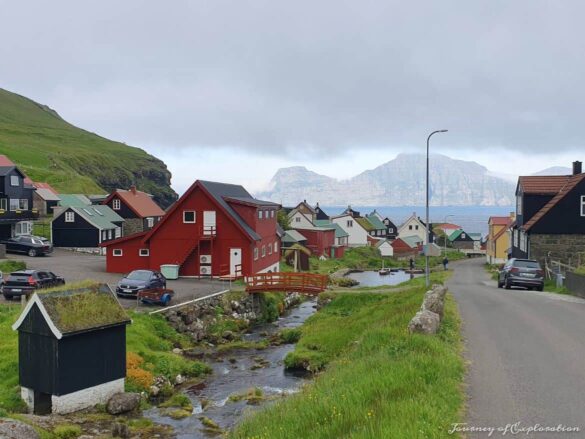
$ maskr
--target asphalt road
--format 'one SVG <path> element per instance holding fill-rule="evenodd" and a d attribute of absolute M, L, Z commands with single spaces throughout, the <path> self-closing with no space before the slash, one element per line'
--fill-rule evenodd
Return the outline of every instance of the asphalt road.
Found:
<path fill-rule="evenodd" d="M 107 283 L 113 288 L 124 275 L 105 272 L 105 256 L 82 253 L 78 253 L 61 249 L 55 249 L 52 255 L 32 258 L 25 255 L 15 254 L 9 254 L 7 258 L 25 261 L 29 269 L 42 269 L 51 271 L 65 278 L 67 283 L 89 279 Z M 175 291 L 175 296 L 170 304 L 173 305 L 191 300 L 230 288 L 228 283 L 218 280 L 181 278 L 177 280 L 169 280 L 166 285 Z M 122 305 L 128 308 L 156 308 L 156 306 L 139 304 L 136 300 L 128 298 L 119 298 Z M 0 303 L 5 302 L 4 298 L 0 298 Z"/>
<path fill-rule="evenodd" d="M 517 433 L 517 437 L 542 438 L 585 438 L 585 300 L 569 296 L 516 289 L 498 289 L 483 268 L 484 261 L 477 259 L 454 264 L 454 274 L 448 285 L 459 306 L 463 322 L 463 332 L 469 364 L 467 383 L 468 400 L 467 413 L 467 427 L 502 428 L 519 422 L 520 427 L 530 427 L 536 425 L 555 427 L 560 424 L 566 427 L 580 427 L 580 432 L 545 432 L 529 434 Z M 491 435 L 487 432 L 467 433 L 469 438 L 502 437 L 502 431 L 494 431 Z M 504 437 L 514 436 L 509 431 Z"/>

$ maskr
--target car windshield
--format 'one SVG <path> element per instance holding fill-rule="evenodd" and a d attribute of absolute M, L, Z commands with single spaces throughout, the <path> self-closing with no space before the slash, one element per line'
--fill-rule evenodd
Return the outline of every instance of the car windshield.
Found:
<path fill-rule="evenodd" d="M 43 245 L 43 242 L 39 239 L 33 239 L 35 238 L 31 239 L 33 243 L 39 245 Z"/>
<path fill-rule="evenodd" d="M 142 270 L 138 270 L 130 273 L 126 278 L 126 279 L 133 280 L 145 281 L 150 279 L 151 277 L 151 272 Z"/>
<path fill-rule="evenodd" d="M 513 265 L 513 266 L 523 268 L 530 268 L 539 269 L 540 267 L 539 263 L 535 261 L 523 260 L 516 260 Z"/>

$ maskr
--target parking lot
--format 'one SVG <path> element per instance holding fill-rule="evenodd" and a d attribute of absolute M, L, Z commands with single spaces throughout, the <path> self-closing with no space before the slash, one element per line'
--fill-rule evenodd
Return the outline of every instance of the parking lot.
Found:
<path fill-rule="evenodd" d="M 123 276 L 122 274 L 106 273 L 105 268 L 106 261 L 104 256 L 74 252 L 56 248 L 50 256 L 36 257 L 30 257 L 18 254 L 9 254 L 7 258 L 25 261 L 29 269 L 44 269 L 64 277 L 67 283 L 90 279 L 109 284 L 114 289 L 117 283 Z M 223 281 L 207 279 L 187 279 L 183 278 L 176 280 L 168 280 L 167 287 L 175 291 L 175 295 L 171 303 L 173 305 L 191 300 L 230 288 L 229 283 Z M 120 298 L 120 302 L 127 308 L 157 308 L 154 306 L 141 304 L 131 298 Z"/>

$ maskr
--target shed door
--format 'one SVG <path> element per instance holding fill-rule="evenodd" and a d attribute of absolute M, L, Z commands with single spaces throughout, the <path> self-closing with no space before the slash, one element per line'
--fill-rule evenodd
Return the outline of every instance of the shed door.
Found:
<path fill-rule="evenodd" d="M 241 265 L 242 259 L 242 250 L 239 248 L 230 248 L 230 275 L 233 276 L 239 275 L 238 276 L 242 275 L 241 269 L 242 269 Z"/>
<path fill-rule="evenodd" d="M 52 413 L 52 395 L 36 391 L 34 391 L 34 402 L 33 413 L 36 415 L 42 415 L 40 416 L 48 415 Z"/>
<path fill-rule="evenodd" d="M 203 226 L 204 234 L 207 235 L 215 235 L 216 233 L 216 212 L 214 211 L 204 211 L 203 214 Z"/>

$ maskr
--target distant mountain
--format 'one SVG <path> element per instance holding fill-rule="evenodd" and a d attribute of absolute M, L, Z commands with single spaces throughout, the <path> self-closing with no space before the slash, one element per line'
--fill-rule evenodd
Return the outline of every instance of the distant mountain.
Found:
<path fill-rule="evenodd" d="M 557 175 L 571 175 L 572 173 L 572 169 L 567 167 L 557 166 L 553 166 L 555 167 L 550 167 L 540 171 L 533 174 L 531 175 L 536 176 Z"/>
<path fill-rule="evenodd" d="M 380 205 L 389 206 L 419 206 L 425 204 L 425 156 L 418 154 L 400 154 L 393 160 L 346 180 L 339 180 L 313 172 L 304 167 L 297 166 L 279 169 L 270 182 L 270 190 L 257 194 L 259 197 L 288 205 L 294 205 L 304 199 L 311 203 L 319 202 L 323 205 L 341 206 L 349 204 L 372 206 Z M 505 179 L 494 176 L 484 167 L 475 162 L 458 160 L 442 155 L 432 155 L 430 171 L 431 205 L 438 206 L 509 206 L 513 204 L 515 184 Z"/>
<path fill-rule="evenodd" d="M 105 193 L 117 188 L 127 188 L 134 183 L 141 190 L 153 194 L 155 199 L 161 206 L 166 207 L 176 200 L 177 195 L 170 186 L 171 174 L 164 163 L 141 149 L 107 139 L 74 126 L 61 118 L 57 112 L 46 106 L 0 88 L 0 154 L 5 154 L 35 181 L 46 181 L 62 193 L 83 193 L 88 194 Z"/>

